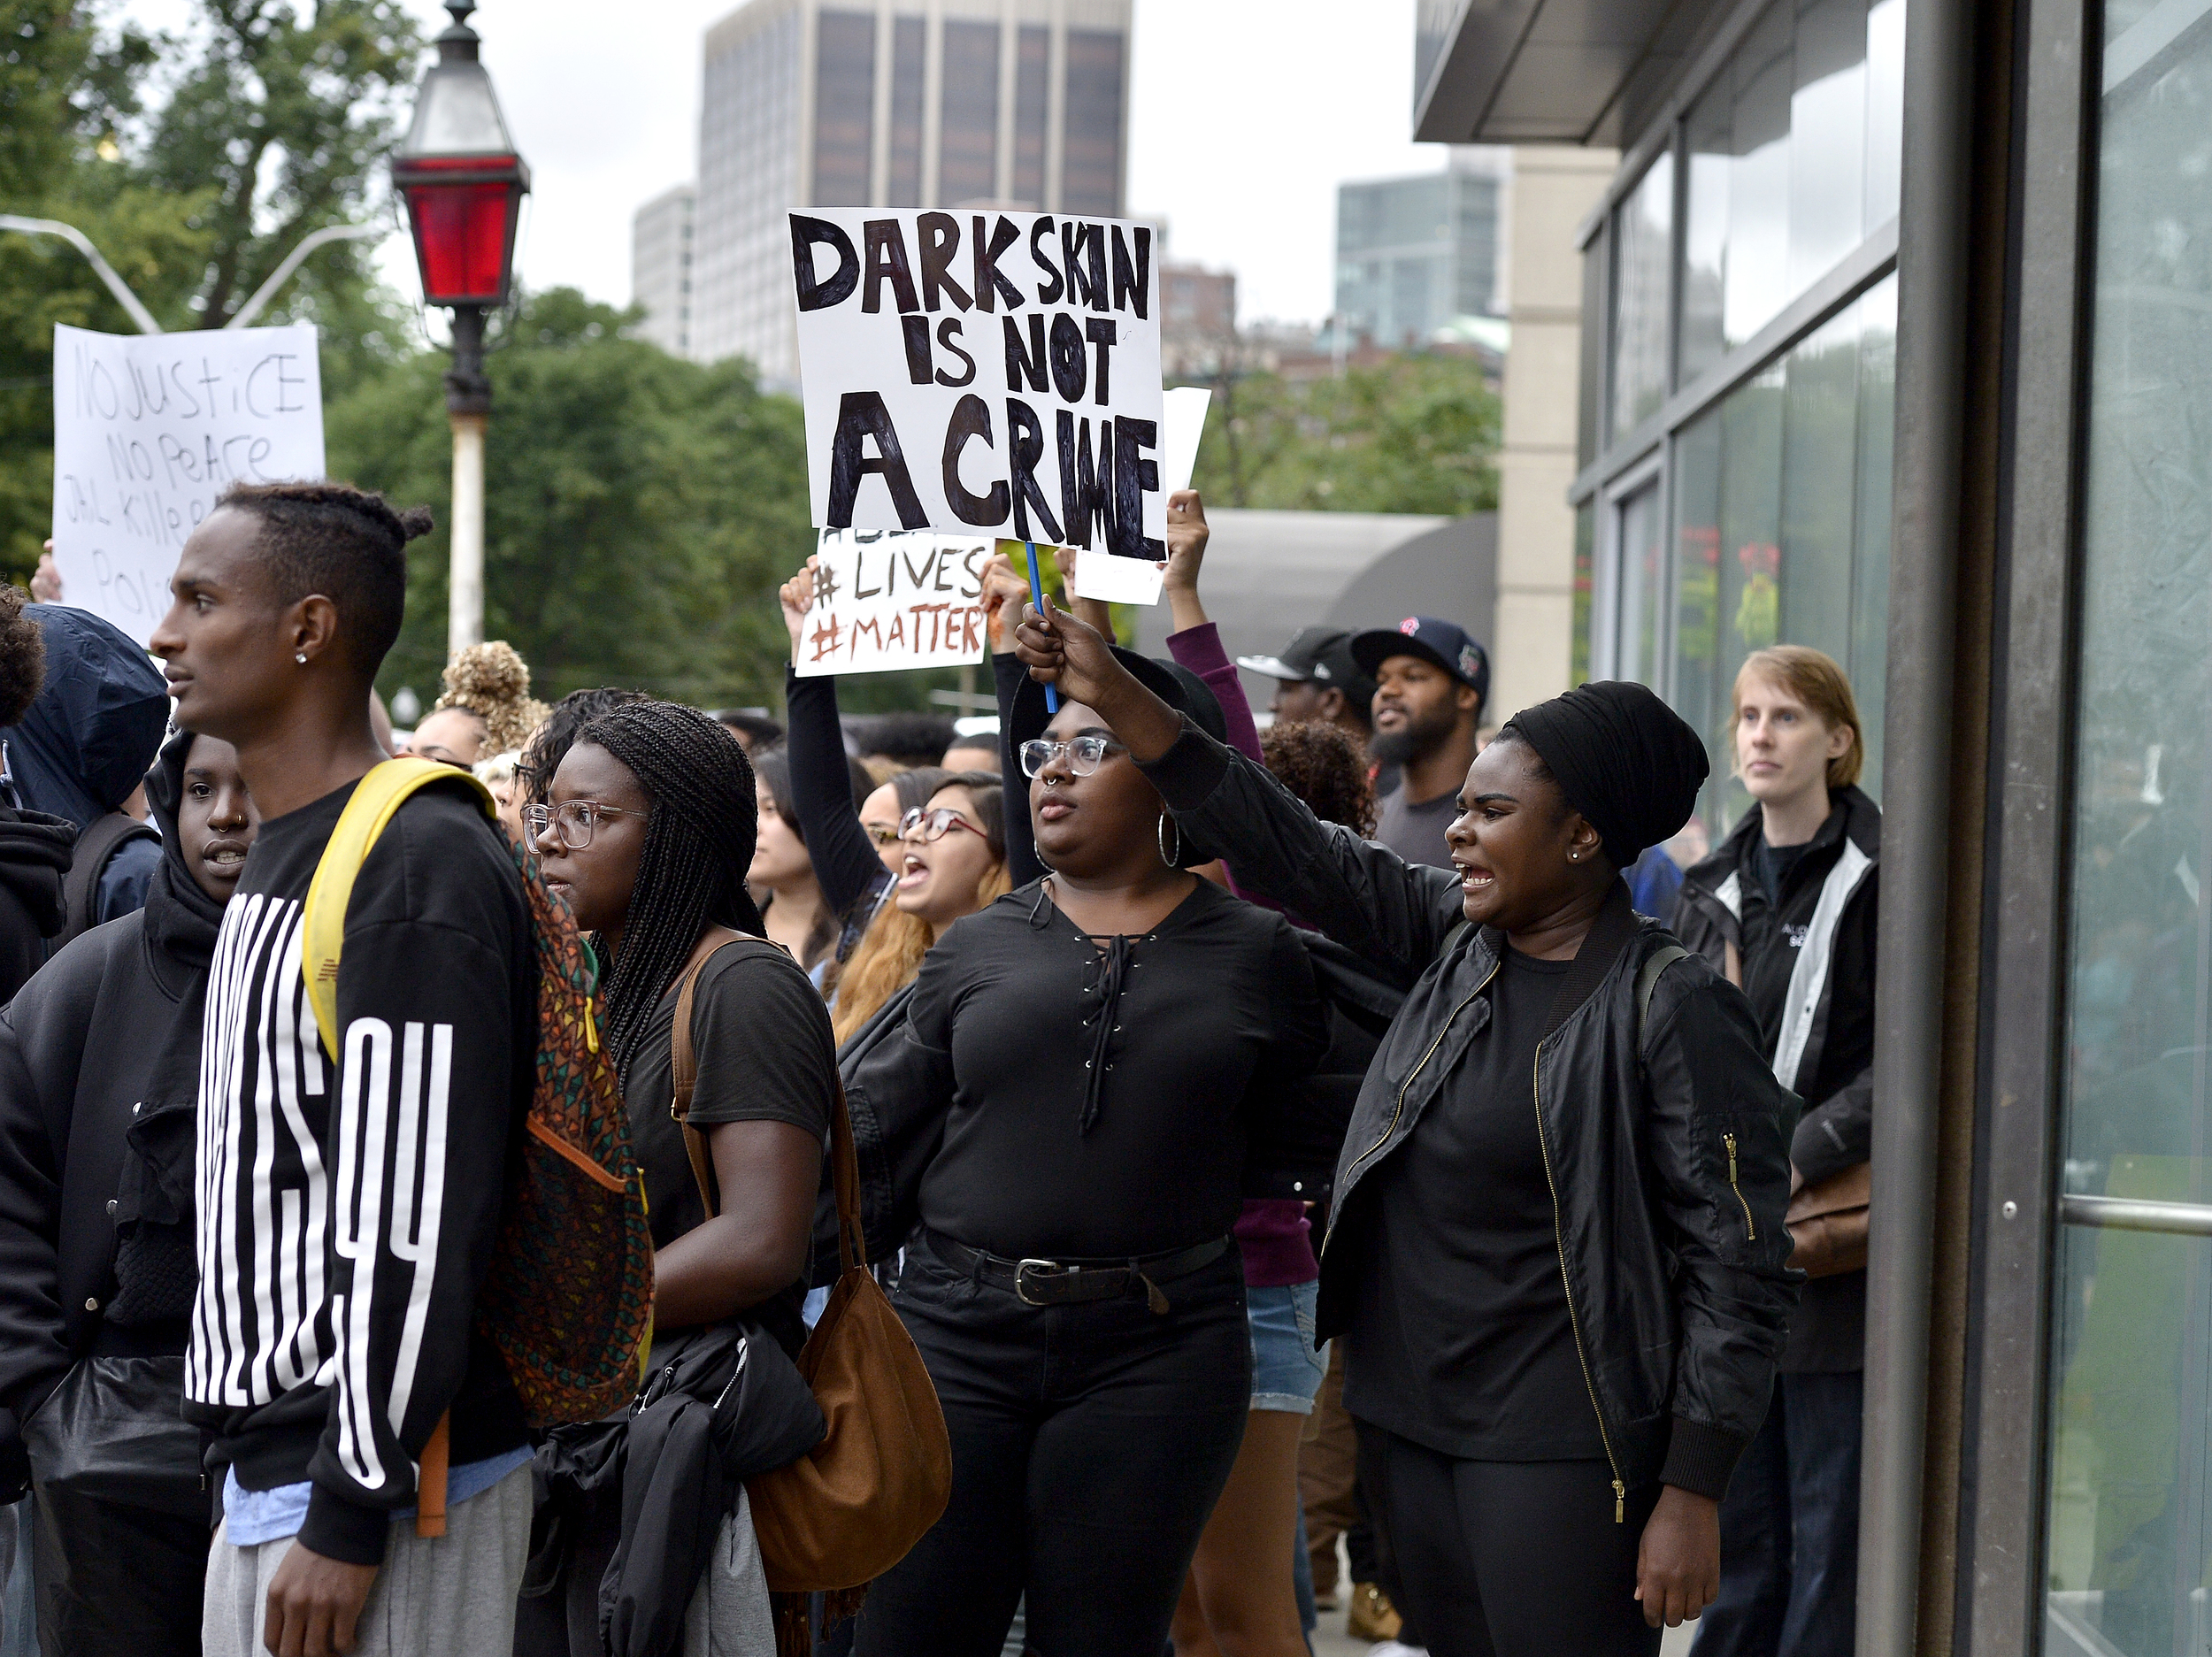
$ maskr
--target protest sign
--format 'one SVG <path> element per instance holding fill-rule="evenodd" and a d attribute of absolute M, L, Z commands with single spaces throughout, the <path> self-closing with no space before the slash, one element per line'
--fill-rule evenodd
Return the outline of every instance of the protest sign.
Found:
<path fill-rule="evenodd" d="M 54 353 L 55 469 L 52 536 L 66 602 L 92 610 L 144 644 L 169 605 L 168 584 L 184 542 L 229 484 L 323 477 L 325 463 L 317 336 L 311 325 L 119 337 L 57 325 Z"/>
<path fill-rule="evenodd" d="M 1148 561 L 1165 556 L 1157 249 L 1151 227 L 1123 221 L 1020 212 L 875 211 L 855 208 L 789 216 L 814 523 L 831 529 L 973 531 Z"/>
<path fill-rule="evenodd" d="M 1208 387 L 1179 387 L 1164 393 L 1162 466 L 1163 500 L 1189 487 L 1211 394 Z M 1164 584 L 1164 567 L 1154 560 L 1078 556 L 1071 579 L 1074 596 L 1107 602 L 1148 605 L 1157 603 Z"/>
<path fill-rule="evenodd" d="M 799 677 L 974 664 L 982 659 L 989 637 L 981 595 L 983 572 L 995 549 L 995 538 L 983 534 L 959 536 L 928 532 L 824 530 L 819 536 L 814 599 L 803 632 L 795 669 Z"/>

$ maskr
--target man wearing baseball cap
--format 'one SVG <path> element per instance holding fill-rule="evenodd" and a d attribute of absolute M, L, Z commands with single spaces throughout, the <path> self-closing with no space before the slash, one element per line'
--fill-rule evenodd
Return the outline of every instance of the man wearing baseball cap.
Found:
<path fill-rule="evenodd" d="M 1371 703 L 1375 687 L 1371 676 L 1353 659 L 1349 648 L 1353 634 L 1348 630 L 1321 625 L 1302 628 L 1279 656 L 1238 656 L 1238 666 L 1272 678 L 1279 683 L 1270 710 L 1276 722 L 1323 722 L 1339 725 L 1364 748 L 1371 733 Z"/>
<path fill-rule="evenodd" d="M 1476 734 L 1486 697 L 1489 670 L 1486 651 L 1465 630 L 1450 621 L 1413 615 L 1392 628 L 1361 632 L 1349 641 L 1351 657 L 1376 681 L 1370 753 L 1376 761 L 1401 767 L 1401 783 L 1380 799 L 1376 838 L 1409 863 L 1451 867 L 1445 830 L 1457 815 L 1455 799 L 1477 751 Z"/>

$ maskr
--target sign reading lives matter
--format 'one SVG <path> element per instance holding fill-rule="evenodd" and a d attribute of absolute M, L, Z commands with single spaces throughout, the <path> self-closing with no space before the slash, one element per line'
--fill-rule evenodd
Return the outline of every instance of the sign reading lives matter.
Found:
<path fill-rule="evenodd" d="M 1164 558 L 1165 507 L 1162 485 L 1163 419 L 1156 246 L 1151 227 L 1125 221 L 999 211 L 875 211 L 853 208 L 790 215 L 813 520 L 826 529 L 969 532 L 1102 551 L 1137 561 Z"/>
<path fill-rule="evenodd" d="M 185 541 L 231 483 L 321 478 L 325 457 L 316 330 L 300 326 L 120 337 L 57 325 L 54 347 L 55 476 L 52 535 L 66 602 L 94 611 L 143 644 L 170 605 L 168 585 Z"/>
<path fill-rule="evenodd" d="M 972 664 L 981 660 L 987 642 L 987 613 L 981 599 L 983 572 L 995 548 L 989 535 L 955 536 L 929 532 L 824 530 L 819 537 L 813 606 L 807 618 L 794 671 L 801 677 Z"/>

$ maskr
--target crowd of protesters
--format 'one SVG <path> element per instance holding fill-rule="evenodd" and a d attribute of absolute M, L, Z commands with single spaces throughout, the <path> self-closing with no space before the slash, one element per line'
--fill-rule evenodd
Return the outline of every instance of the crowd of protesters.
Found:
<path fill-rule="evenodd" d="M 1817 650 L 1761 649 L 1737 675 L 1717 779 L 1703 738 L 1641 686 L 1599 682 L 1493 720 L 1488 653 L 1453 619 L 1300 631 L 1274 655 L 1230 658 L 1200 596 L 1208 526 L 1194 493 L 1168 502 L 1165 658 L 1123 648 L 1105 605 L 1056 602 L 1002 556 L 983 572 L 998 717 L 971 735 L 925 715 L 841 717 L 834 678 L 787 675 L 784 710 L 702 710 L 616 687 L 534 701 L 527 664 L 502 642 L 457 651 L 433 710 L 396 734 L 372 687 L 402 621 L 408 542 L 428 520 L 342 484 L 234 487 L 185 544 L 151 654 L 88 613 L 0 589 L 0 1649 L 88 1655 L 479 1652 L 703 1657 L 1297 1657 L 1330 1610 L 1382 1656 L 1656 1653 L 1663 1629 L 1699 1619 L 1699 1653 L 1808 1657 L 1852 1649 L 1879 810 L 1856 786 L 1864 746 L 1849 683 Z M 556 1043 L 548 931 L 587 952 L 578 1066 L 610 1078 L 649 1232 L 652 1316 L 625 1408 L 549 1424 L 485 1308 Z M 759 1484 L 855 1431 L 819 1347 L 864 1252 L 934 1392 L 945 1466 L 932 1522 L 867 1581 L 791 1593 Z M 812 559 L 780 591 L 794 657 L 816 587 Z M 1239 668 L 1277 687 L 1256 712 Z"/>

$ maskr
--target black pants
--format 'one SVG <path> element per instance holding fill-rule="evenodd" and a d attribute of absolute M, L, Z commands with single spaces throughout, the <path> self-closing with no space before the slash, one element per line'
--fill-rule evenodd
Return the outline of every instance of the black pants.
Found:
<path fill-rule="evenodd" d="M 908 1251 L 899 1307 L 935 1383 L 950 1433 L 954 1484 L 946 1515 L 907 1558 L 871 1588 L 858 1622 L 858 1657 L 997 1657 L 1018 1600 L 1025 1594 L 1027 1643 L 1047 1657 L 1159 1657 L 1196 1543 L 1239 1450 L 1249 1400 L 1251 1361 L 1238 1251 L 1163 1287 L 1171 1310 L 1156 1316 L 1140 1297 L 1045 1308 L 1025 1306 L 1011 1291 L 954 1270 L 924 1242 Z"/>
<path fill-rule="evenodd" d="M 1358 1424 L 1363 1487 L 1379 1505 L 1396 1565 L 1409 1622 L 1416 1622 L 1433 1657 L 1655 1657 L 1663 1636 L 1647 1624 L 1634 1594 L 1640 1538 L 1659 1495 L 1656 1484 L 1629 1493 L 1624 1522 L 1616 1523 L 1612 1474 L 1604 1461 L 1499 1462 L 1461 1460 L 1438 1454 L 1362 1422 Z"/>

